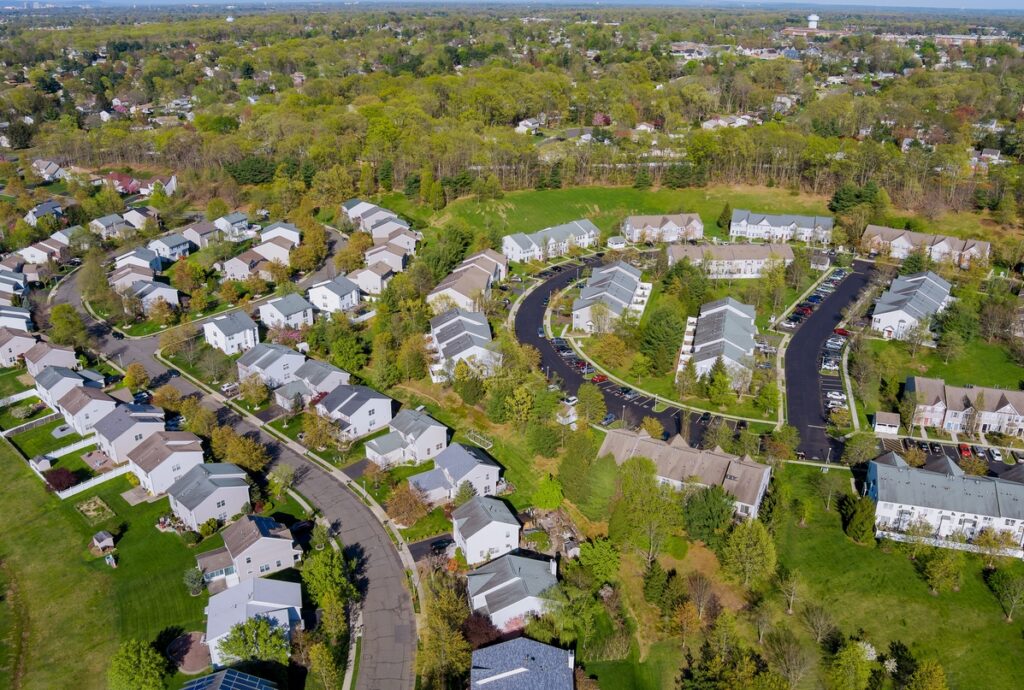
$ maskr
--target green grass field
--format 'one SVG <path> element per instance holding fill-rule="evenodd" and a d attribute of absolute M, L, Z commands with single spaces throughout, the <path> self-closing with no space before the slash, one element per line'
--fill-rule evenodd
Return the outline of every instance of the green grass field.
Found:
<path fill-rule="evenodd" d="M 920 349 L 915 360 L 911 359 L 908 348 L 904 343 L 896 341 L 873 340 L 868 344 L 876 356 L 887 350 L 893 350 L 901 355 L 907 375 L 918 375 L 944 379 L 947 384 L 959 386 L 971 384 L 982 386 L 994 386 L 1016 390 L 1020 382 L 1024 380 L 1024 369 L 1011 358 L 1008 351 L 1001 345 L 986 342 L 978 338 L 966 345 L 963 355 L 946 364 L 935 350 L 927 348 Z"/>
<path fill-rule="evenodd" d="M 28 377 L 26 370 L 22 368 L 10 368 L 8 369 L 0 369 L 0 398 L 6 397 L 29 389 L 32 385 L 18 379 L 23 375 Z"/>
<path fill-rule="evenodd" d="M 10 439 L 28 459 L 72 444 L 80 440 L 81 436 L 73 432 L 59 438 L 53 437 L 53 431 L 59 427 L 66 424 L 62 417 L 44 425 L 13 436 Z"/>
<path fill-rule="evenodd" d="M 683 658 L 679 640 L 671 639 L 655 643 L 642 661 L 639 657 L 639 651 L 634 647 L 627 659 L 612 661 L 590 662 L 585 664 L 585 669 L 588 675 L 596 676 L 600 687 L 606 690 L 660 690 L 674 687 Z"/>
<path fill-rule="evenodd" d="M 27 423 L 51 413 L 53 411 L 44 406 L 39 410 L 31 415 L 22 419 L 16 418 L 11 412 L 16 408 L 30 406 L 40 402 L 39 397 L 32 397 L 9 406 L 0 409 L 0 429 L 8 430 Z"/>

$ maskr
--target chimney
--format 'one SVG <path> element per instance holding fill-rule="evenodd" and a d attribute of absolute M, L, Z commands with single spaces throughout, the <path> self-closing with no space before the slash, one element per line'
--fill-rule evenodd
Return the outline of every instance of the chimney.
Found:
<path fill-rule="evenodd" d="M 568 652 L 568 666 L 570 670 L 574 670 L 574 666 L 575 658 L 574 651 L 570 649 Z"/>
<path fill-rule="evenodd" d="M 554 558 L 549 561 L 549 566 L 551 574 L 553 575 L 557 575 L 557 562 Z"/>

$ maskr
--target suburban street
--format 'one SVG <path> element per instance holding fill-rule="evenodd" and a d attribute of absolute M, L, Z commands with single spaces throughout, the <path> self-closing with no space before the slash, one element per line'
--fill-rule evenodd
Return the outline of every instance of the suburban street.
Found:
<path fill-rule="evenodd" d="M 872 268 L 870 263 L 857 261 L 853 265 L 852 271 L 804 322 L 797 328 L 785 352 L 785 363 L 787 402 L 787 423 L 798 430 L 801 440 L 799 449 L 810 459 L 838 461 L 842 453 L 843 443 L 827 435 L 823 399 L 823 382 L 819 366 L 824 344 L 841 320 L 843 309 L 854 301 L 868 282 Z M 825 388 L 834 384 L 831 380 Z"/>
<path fill-rule="evenodd" d="M 93 319 L 84 309 L 77 285 L 77 273 L 67 278 L 57 289 L 54 302 L 71 303 L 81 312 L 98 349 L 115 362 L 141 362 L 153 379 L 161 383 L 170 380 L 183 394 L 201 394 L 205 406 L 218 411 L 221 420 L 232 425 L 239 433 L 256 435 L 267 446 L 274 463 L 281 462 L 296 468 L 294 488 L 309 500 L 335 528 L 349 556 L 357 558 L 360 564 L 360 587 L 363 594 L 362 605 L 363 637 L 356 688 L 368 690 L 407 690 L 415 685 L 413 665 L 416 648 L 415 621 L 411 597 L 407 589 L 405 570 L 396 550 L 385 530 L 362 500 L 313 462 L 235 413 L 224 414 L 225 408 L 219 401 L 183 377 L 167 379 L 167 367 L 153 356 L 159 348 L 159 335 L 139 338 L 112 339 L 109 327 Z M 304 283 L 333 276 L 333 265 L 307 277 Z"/>

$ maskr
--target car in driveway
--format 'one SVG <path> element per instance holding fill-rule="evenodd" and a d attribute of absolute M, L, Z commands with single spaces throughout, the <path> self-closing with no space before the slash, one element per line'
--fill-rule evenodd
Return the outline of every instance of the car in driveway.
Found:
<path fill-rule="evenodd" d="M 827 398 L 831 400 L 844 401 L 847 399 L 847 396 L 843 393 L 836 391 L 829 391 L 827 394 Z"/>
<path fill-rule="evenodd" d="M 1003 462 L 1003 456 L 1001 451 L 997 448 L 991 448 L 990 451 L 993 461 L 999 462 Z"/>
<path fill-rule="evenodd" d="M 941 445 L 934 442 L 930 444 L 930 449 L 933 454 L 940 455 L 943 453 L 943 449 Z"/>
<path fill-rule="evenodd" d="M 703 425 L 707 425 L 711 422 L 712 416 L 710 412 L 705 412 L 699 417 L 698 422 Z"/>
<path fill-rule="evenodd" d="M 837 328 L 832 332 L 836 335 L 844 337 L 848 337 L 852 334 L 847 329 L 841 328 Z"/>
<path fill-rule="evenodd" d="M 988 456 L 985 448 L 978 446 L 972 446 L 972 449 L 977 457 L 984 460 L 987 460 Z"/>
<path fill-rule="evenodd" d="M 561 400 L 561 402 L 569 406 L 575 406 L 578 402 L 578 396 L 569 396 Z"/>

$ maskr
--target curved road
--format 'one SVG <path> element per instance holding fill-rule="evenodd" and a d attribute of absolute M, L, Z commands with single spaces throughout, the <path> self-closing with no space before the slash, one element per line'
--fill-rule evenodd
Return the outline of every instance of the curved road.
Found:
<path fill-rule="evenodd" d="M 295 487 L 336 527 L 348 554 L 359 559 L 361 571 L 363 638 L 356 687 L 361 690 L 408 690 L 414 686 L 413 664 L 416 650 L 415 618 L 403 565 L 387 533 L 363 501 L 317 465 L 238 415 L 225 413 L 225 407 L 216 399 L 181 377 L 172 381 L 184 394 L 199 394 L 206 406 L 217 411 L 223 423 L 230 424 L 241 433 L 255 433 L 267 446 L 275 462 L 283 462 L 296 468 Z M 71 303 L 81 312 L 99 350 L 114 361 L 141 362 L 154 379 L 165 381 L 167 367 L 155 359 L 154 354 L 159 347 L 158 336 L 119 340 L 109 337 L 109 327 L 93 319 L 83 308 L 75 272 L 56 288 L 53 303 Z"/>

